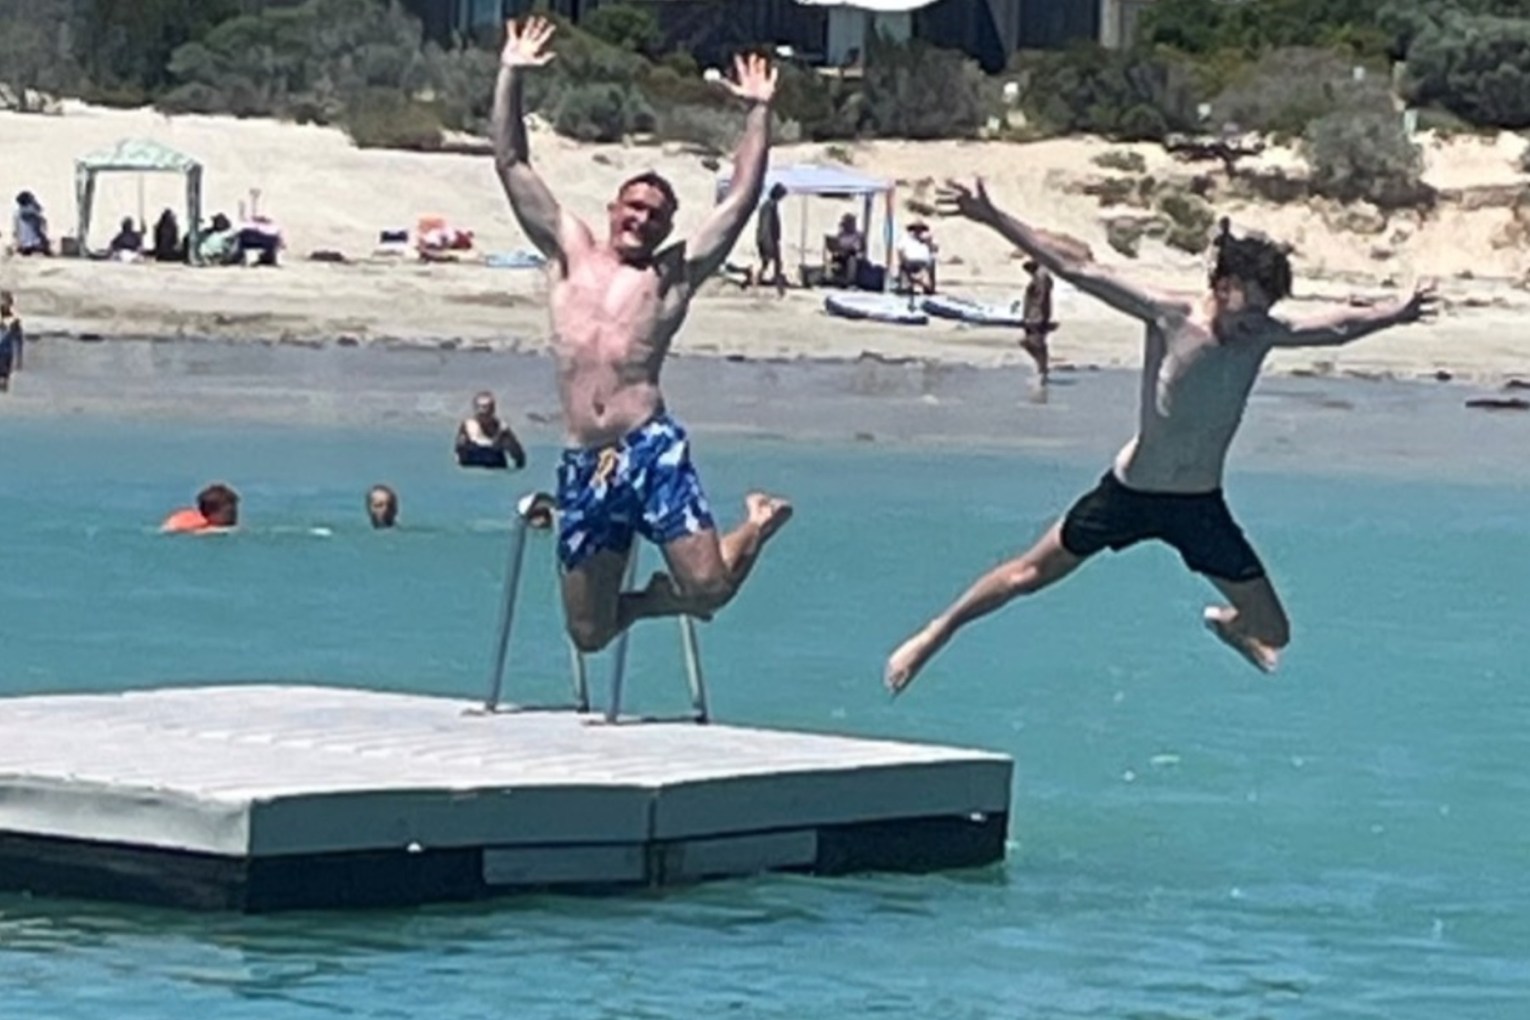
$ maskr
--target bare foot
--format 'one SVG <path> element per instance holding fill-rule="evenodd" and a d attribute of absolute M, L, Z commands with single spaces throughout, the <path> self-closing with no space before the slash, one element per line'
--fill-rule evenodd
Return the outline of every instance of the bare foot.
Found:
<path fill-rule="evenodd" d="M 1206 627 L 1223 642 L 1232 648 L 1263 673 L 1269 674 L 1274 672 L 1278 666 L 1279 656 L 1278 650 L 1239 631 L 1235 625 L 1236 613 L 1231 608 L 1211 606 L 1205 609 L 1203 616 Z"/>
<path fill-rule="evenodd" d="M 776 497 L 760 492 L 754 492 L 746 495 L 746 507 L 748 520 L 760 528 L 762 542 L 773 536 L 775 532 L 790 519 L 794 511 L 790 503 L 784 499 Z"/>
<path fill-rule="evenodd" d="M 932 623 L 906 641 L 889 657 L 884 674 L 884 684 L 895 697 L 910 685 L 923 667 L 946 641 L 936 625 Z"/>

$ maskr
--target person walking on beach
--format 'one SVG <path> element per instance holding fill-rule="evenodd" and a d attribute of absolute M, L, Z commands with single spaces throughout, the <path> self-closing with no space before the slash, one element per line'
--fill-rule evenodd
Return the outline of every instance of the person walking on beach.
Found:
<path fill-rule="evenodd" d="M 11 375 L 21 371 L 23 362 L 24 333 L 22 322 L 17 311 L 14 297 L 11 291 L 0 291 L 0 392 L 9 392 Z"/>
<path fill-rule="evenodd" d="M 1053 318 L 1052 298 L 1053 282 L 1051 273 L 1033 258 L 1025 263 L 1024 268 L 1031 278 L 1023 295 L 1022 325 L 1023 335 L 1020 347 L 1035 360 L 1041 384 L 1045 386 L 1049 379 L 1049 353 L 1048 334 L 1057 328 Z"/>
<path fill-rule="evenodd" d="M 994 568 L 891 655 L 883 679 L 894 695 L 906 688 L 928 662 L 963 626 L 995 611 L 1018 596 L 1033 594 L 1063 579 L 1101 549 L 1121 550 L 1147 539 L 1163 541 L 1178 552 L 1188 568 L 1207 577 L 1229 604 L 1207 607 L 1203 620 L 1211 632 L 1264 672 L 1273 671 L 1290 638 L 1287 616 L 1262 564 L 1229 511 L 1221 491 L 1226 457 L 1265 356 L 1274 348 L 1342 345 L 1393 326 L 1419 321 L 1433 314 L 1437 300 L 1431 284 L 1419 285 L 1411 295 L 1363 309 L 1345 309 L 1290 323 L 1270 316 L 1270 307 L 1291 293 L 1291 267 L 1285 251 L 1265 238 L 1224 235 L 1217 244 L 1209 291 L 1200 296 L 1159 292 L 1128 280 L 1049 241 L 1041 233 L 995 207 L 980 180 L 971 188 L 952 183 L 941 194 L 941 210 L 992 228 L 1060 278 L 1146 326 L 1139 427 L 1095 489 L 1081 498 L 1027 553 Z"/>
<path fill-rule="evenodd" d="M 784 185 L 777 183 L 771 189 L 759 209 L 756 219 L 756 245 L 759 264 L 758 274 L 753 282 L 757 286 L 768 282 L 775 287 L 779 296 L 785 297 L 787 283 L 783 268 L 781 247 L 782 233 L 780 214 L 780 204 L 789 192 Z"/>
<path fill-rule="evenodd" d="M 622 183 L 607 210 L 608 236 L 599 240 L 587 224 L 559 204 L 530 163 L 522 106 L 525 74 L 553 59 L 551 23 L 535 16 L 520 24 L 509 21 L 494 98 L 492 125 L 498 171 L 518 222 L 548 261 L 552 334 L 567 441 L 557 475 L 558 545 L 568 632 L 580 651 L 596 652 L 637 619 L 684 614 L 706 618 L 736 595 L 764 545 L 791 516 L 788 502 L 757 491 L 746 497 L 746 520 L 721 538 L 690 456 L 687 431 L 668 411 L 658 379 L 670 346 L 701 283 L 719 269 L 758 206 L 768 161 L 771 106 L 777 74 L 763 56 L 739 56 L 728 89 L 749 108 L 729 190 L 691 239 L 660 248 L 671 232 L 678 202 L 671 184 L 655 172 L 642 173 Z M 620 591 L 635 535 L 661 545 L 670 573 L 655 573 L 641 592 Z"/>

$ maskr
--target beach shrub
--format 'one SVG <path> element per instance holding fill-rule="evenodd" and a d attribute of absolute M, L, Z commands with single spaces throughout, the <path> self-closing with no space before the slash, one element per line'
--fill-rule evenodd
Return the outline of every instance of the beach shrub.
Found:
<path fill-rule="evenodd" d="M 394 89 L 373 88 L 364 90 L 349 100 L 342 115 L 343 128 L 359 148 L 385 148 L 418 151 L 432 151 L 440 149 L 443 139 L 443 129 L 439 115 L 433 107 L 409 98 Z"/>
<path fill-rule="evenodd" d="M 868 46 L 866 69 L 861 84 L 865 105 L 866 127 L 879 136 L 913 139 L 930 139 L 974 137 L 996 107 L 989 95 L 991 84 L 975 62 L 956 51 L 939 49 L 917 39 L 904 43 L 891 43 L 878 38 Z"/>
<path fill-rule="evenodd" d="M 1215 211 L 1210 204 L 1203 199 L 1186 191 L 1170 190 L 1159 196 L 1158 211 L 1168 223 L 1168 229 L 1164 237 L 1165 244 L 1188 253 L 1197 254 L 1204 251 L 1211 238 L 1211 233 L 1216 221 Z"/>
<path fill-rule="evenodd" d="M 657 19 L 649 9 L 631 4 L 618 2 L 601 5 L 583 20 L 582 27 L 591 36 L 624 50 L 635 53 L 652 54 L 661 43 L 663 37 Z"/>
<path fill-rule="evenodd" d="M 1311 122 L 1334 112 L 1381 112 L 1393 109 L 1385 68 L 1369 66 L 1360 80 L 1355 80 L 1355 59 L 1335 52 L 1308 48 L 1286 48 L 1268 52 L 1211 100 L 1212 120 L 1216 125 L 1235 124 L 1241 129 L 1288 138 L 1299 137 Z"/>
<path fill-rule="evenodd" d="M 1144 52 L 1110 50 L 1091 44 L 1080 44 L 1066 50 L 1023 54 L 1012 63 L 1010 73 L 1024 82 L 1019 99 L 1020 110 L 1046 134 L 1094 134 L 1123 141 L 1161 141 L 1170 133 L 1192 131 L 1199 125 L 1198 94 L 1191 69 L 1185 62 Z"/>
<path fill-rule="evenodd" d="M 828 77 L 790 63 L 785 63 L 778 66 L 778 81 L 775 108 L 783 117 L 800 124 L 802 138 L 814 141 L 834 141 L 856 138 L 860 128 L 860 116 L 863 105 L 859 93 L 841 79 Z"/>
<path fill-rule="evenodd" d="M 1165 46 L 1196 55 L 1235 51 L 1250 57 L 1271 49 L 1294 46 L 1346 49 L 1353 53 L 1372 56 L 1385 54 L 1392 38 L 1375 24 L 1379 0 L 1264 0 L 1258 3 L 1227 3 L 1222 0 L 1158 0 L 1144 9 L 1137 42 L 1150 46 Z"/>
<path fill-rule="evenodd" d="M 1452 15 L 1424 24 L 1408 50 L 1406 85 L 1411 101 L 1422 104 L 1436 104 L 1473 123 L 1512 129 L 1530 127 L 1530 18 Z"/>
<path fill-rule="evenodd" d="M 594 142 L 614 142 L 622 140 L 627 134 L 654 131 L 657 122 L 653 109 L 635 88 L 614 83 L 576 84 L 563 92 L 552 117 L 553 126 L 558 133 L 581 141 Z"/>
<path fill-rule="evenodd" d="M 1346 202 L 1364 200 L 1384 209 L 1414 206 L 1426 203 L 1431 193 L 1422 180 L 1422 151 L 1407 135 L 1400 116 L 1394 113 L 1353 115 L 1337 112 L 1314 122 L 1305 133 L 1302 148 L 1310 168 L 1309 184 L 1312 193 Z"/>
<path fill-rule="evenodd" d="M 48 107 L 51 96 L 71 93 L 81 85 L 81 72 L 74 60 L 71 42 L 71 0 L 0 0 L 0 108 L 20 112 L 36 112 Z"/>
<path fill-rule="evenodd" d="M 1111 149 L 1097 155 L 1091 160 L 1094 164 L 1103 168 L 1126 173 L 1144 173 L 1147 168 L 1145 158 L 1139 153 L 1129 150 Z"/>

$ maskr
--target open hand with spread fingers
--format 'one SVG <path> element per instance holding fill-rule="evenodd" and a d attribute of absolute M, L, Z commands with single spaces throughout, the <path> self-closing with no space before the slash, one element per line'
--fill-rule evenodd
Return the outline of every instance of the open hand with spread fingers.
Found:
<path fill-rule="evenodd" d="M 532 16 L 519 25 L 514 19 L 506 22 L 506 38 L 501 57 L 502 66 L 509 68 L 534 67 L 544 66 L 556 56 L 547 46 L 555 31 L 555 24 L 542 17 Z"/>
<path fill-rule="evenodd" d="M 759 54 L 739 54 L 734 60 L 734 78 L 723 80 L 723 84 L 733 95 L 750 103 L 769 104 L 773 98 L 777 87 L 778 71 L 767 58 Z"/>
<path fill-rule="evenodd" d="M 1427 279 L 1418 281 L 1411 296 L 1402 306 L 1399 316 L 1401 322 L 1408 323 L 1432 320 L 1439 311 L 1439 297 L 1434 279 Z"/>
<path fill-rule="evenodd" d="M 948 180 L 945 185 L 936 191 L 936 214 L 943 216 L 962 216 L 978 222 L 987 222 L 991 220 L 996 210 L 987 193 L 982 178 L 977 178 L 971 188 L 954 180 Z"/>

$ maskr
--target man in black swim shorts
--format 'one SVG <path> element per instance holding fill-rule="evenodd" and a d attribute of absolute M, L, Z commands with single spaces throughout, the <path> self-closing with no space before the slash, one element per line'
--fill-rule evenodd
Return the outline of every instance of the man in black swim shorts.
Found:
<path fill-rule="evenodd" d="M 1260 561 L 1230 513 L 1221 492 L 1226 458 L 1265 356 L 1276 347 L 1338 346 L 1398 324 L 1417 322 L 1432 312 L 1436 300 L 1431 285 L 1419 286 L 1411 296 L 1359 309 L 1346 308 L 1294 323 L 1271 316 L 1270 307 L 1291 293 L 1291 266 L 1285 250 L 1262 237 L 1234 237 L 1225 229 L 1217 242 L 1208 291 L 1191 295 L 1163 292 L 1121 278 L 1068 246 L 996 209 L 979 181 L 973 189 L 952 184 L 942 195 L 943 209 L 989 226 L 1055 276 L 1145 325 L 1142 401 L 1137 435 L 1123 448 L 1099 485 L 1075 504 L 1030 551 L 995 568 L 891 655 L 883 679 L 895 694 L 907 687 L 925 664 L 964 625 L 994 611 L 1018 596 L 1035 593 L 1066 577 L 1101 549 L 1121 550 L 1148 539 L 1173 546 L 1190 569 L 1206 577 L 1228 602 L 1205 609 L 1206 627 L 1260 670 L 1272 671 L 1289 639 L 1288 618 Z"/>

